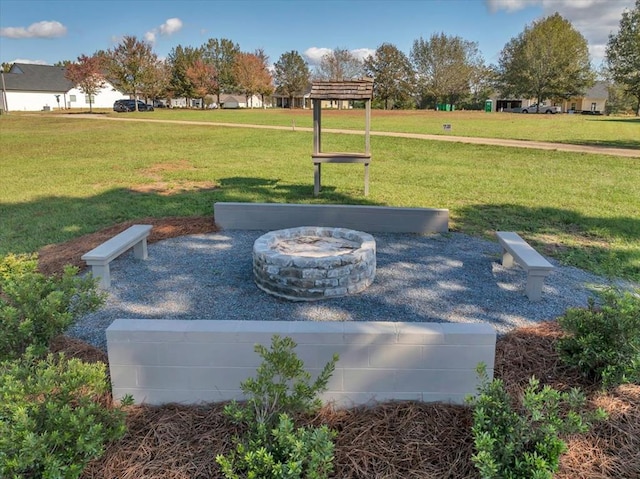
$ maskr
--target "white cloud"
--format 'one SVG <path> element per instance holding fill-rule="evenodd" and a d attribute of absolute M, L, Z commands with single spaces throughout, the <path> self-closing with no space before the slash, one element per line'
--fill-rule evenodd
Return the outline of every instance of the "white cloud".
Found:
<path fill-rule="evenodd" d="M 17 39 L 24 38 L 55 38 L 65 36 L 67 33 L 67 28 L 61 23 L 57 21 L 41 21 L 30 25 L 29 27 L 10 27 L 0 28 L 0 36 Z"/>
<path fill-rule="evenodd" d="M 488 9 L 493 13 L 503 9 L 508 13 L 517 11 L 529 7 L 534 6 L 541 9 L 541 19 L 557 12 L 570 22 L 585 38 L 588 42 L 591 54 L 596 63 L 602 59 L 609 34 L 617 32 L 622 13 L 626 9 L 633 8 L 634 0 L 565 0 L 561 1 L 555 0 L 485 0 Z"/>
<path fill-rule="evenodd" d="M 35 60 L 27 59 L 17 58 L 13 60 L 8 62 L 10 64 L 17 63 L 28 64 L 42 65 L 46 65 L 50 64 L 43 60 Z"/>
<path fill-rule="evenodd" d="M 182 21 L 178 18 L 171 18 L 167 20 L 159 28 L 161 35 L 171 35 L 181 30 L 183 25 Z"/>
<path fill-rule="evenodd" d="M 361 49 L 357 49 L 351 50 L 351 53 L 357 58 L 361 60 L 365 60 L 368 56 L 373 56 L 375 53 L 375 49 L 365 48 L 359 48 Z"/>
<path fill-rule="evenodd" d="M 311 65 L 319 65 L 321 61 L 323 56 L 332 52 L 332 49 L 326 48 L 311 47 L 306 50 L 303 53 L 304 56 Z"/>
<path fill-rule="evenodd" d="M 147 42 L 153 45 L 156 42 L 158 34 L 162 36 L 169 36 L 181 30 L 183 25 L 182 21 L 178 18 L 171 18 L 166 20 L 163 24 L 158 27 L 151 30 L 145 33 L 144 37 Z"/>
<path fill-rule="evenodd" d="M 308 63 L 315 66 L 320 64 L 322 57 L 328 54 L 332 53 L 333 49 L 320 47 L 311 47 L 303 52 L 303 56 L 307 59 Z M 357 59 L 363 60 L 370 55 L 374 55 L 375 51 L 374 49 L 364 48 L 357 49 L 349 50 Z"/>
<path fill-rule="evenodd" d="M 518 11 L 530 6 L 537 4 L 541 2 L 541 0 L 485 0 L 490 12 L 494 13 L 500 10 L 505 10 L 508 12 L 513 12 Z"/>

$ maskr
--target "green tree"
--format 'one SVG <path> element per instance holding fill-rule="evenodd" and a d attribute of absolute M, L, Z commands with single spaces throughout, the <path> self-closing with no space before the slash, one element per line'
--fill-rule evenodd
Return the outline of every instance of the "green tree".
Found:
<path fill-rule="evenodd" d="M 108 50 L 105 56 L 106 60 L 107 79 L 118 90 L 131 94 L 137 100 L 145 84 L 149 83 L 152 77 L 157 60 L 157 55 L 153 53 L 151 45 L 147 42 L 138 40 L 135 36 L 125 36 L 120 44 L 118 44 L 115 48 Z M 138 106 L 136 101 L 136 111 Z"/>
<path fill-rule="evenodd" d="M 536 99 L 539 106 L 545 99 L 566 99 L 584 94 L 585 90 L 593 84 L 595 76 L 590 64 L 587 41 L 565 18 L 556 13 L 526 27 L 522 33 L 509 41 L 500 54 L 499 65 L 500 86 L 504 95 L 522 96 Z"/>
<path fill-rule="evenodd" d="M 216 39 L 211 38 L 203 47 L 203 56 L 204 60 L 212 64 L 217 72 L 217 81 L 218 85 L 216 89 L 217 100 L 220 104 L 220 93 L 232 93 L 236 92 L 237 84 L 234 74 L 233 68 L 235 61 L 236 55 L 240 53 L 240 49 L 239 45 L 226 38 Z"/>
<path fill-rule="evenodd" d="M 155 63 L 150 71 L 149 77 L 146 83 L 143 85 L 142 92 L 146 99 L 156 100 L 161 98 L 165 98 L 169 96 L 169 84 L 171 76 L 171 70 L 166 60 L 160 60 Z"/>
<path fill-rule="evenodd" d="M 65 73 L 65 77 L 76 85 L 89 99 L 90 112 L 92 112 L 93 99 L 97 93 L 106 85 L 102 69 L 102 59 L 97 55 L 89 57 L 85 55 L 78 56 L 77 63 L 72 63 L 66 66 Z"/>
<path fill-rule="evenodd" d="M 410 107 L 413 101 L 415 82 L 415 75 L 408 57 L 395 46 L 389 43 L 384 43 L 377 48 L 375 53 L 365 59 L 364 64 L 365 71 L 367 75 L 374 78 L 374 97 L 378 100 L 383 102 L 384 109 Z"/>
<path fill-rule="evenodd" d="M 477 43 L 465 40 L 457 36 L 449 36 L 441 32 L 440 34 L 434 34 L 427 40 L 420 38 L 414 41 L 410 54 L 416 73 L 418 88 L 422 95 L 432 98 L 436 104 L 444 101 L 452 104 L 470 95 L 472 81 L 477 80 L 476 75 L 482 71 L 484 62 L 479 52 Z"/>
<path fill-rule="evenodd" d="M 636 0 L 634 8 L 623 12 L 618 33 L 610 35 L 606 49 L 606 61 L 609 73 L 615 82 L 623 85 L 627 93 L 636 99 L 635 111 L 636 116 L 640 116 L 640 0 Z"/>
<path fill-rule="evenodd" d="M 305 88 L 308 86 L 310 78 L 310 72 L 307 64 L 300 54 L 293 50 L 282 54 L 278 61 L 274 65 L 274 79 L 276 86 L 276 92 L 289 98 L 289 108 L 293 108 L 293 102 L 294 96 L 303 94 Z"/>
<path fill-rule="evenodd" d="M 340 81 L 359 78 L 364 76 L 364 67 L 363 62 L 348 50 L 343 48 L 336 48 L 323 56 L 319 65 L 316 70 L 316 77 L 321 80 L 331 80 Z"/>
<path fill-rule="evenodd" d="M 194 84 L 187 74 L 187 70 L 198 61 L 203 61 L 203 48 L 183 47 L 179 45 L 168 54 L 167 60 L 170 70 L 170 76 L 168 89 L 171 97 L 184 97 L 188 100 L 196 96 Z"/>

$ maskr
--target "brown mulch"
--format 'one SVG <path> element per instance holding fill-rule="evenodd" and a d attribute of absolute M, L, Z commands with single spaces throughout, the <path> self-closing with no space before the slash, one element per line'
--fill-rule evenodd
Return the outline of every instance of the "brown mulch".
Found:
<path fill-rule="evenodd" d="M 435 403 L 390 402 L 338 411 L 325 406 L 316 417 L 303 421 L 310 424 L 326 423 L 337 432 L 334 477 L 347 479 L 400 478 L 478 478 L 471 461 L 473 439 L 471 433 L 472 413 L 469 407 Z M 640 385 L 624 385 L 605 393 L 561 362 L 553 343 L 562 334 L 556 322 L 544 322 L 535 326 L 519 328 L 499 339 L 496 350 L 495 376 L 503 379 L 510 392 L 519 395 L 531 375 L 535 375 L 541 382 L 563 390 L 578 386 L 586 391 L 590 407 L 604 407 L 610 419 L 596 425 L 589 433 L 568 438 L 569 451 L 562 457 L 557 479 L 640 479 Z M 90 463 L 81 479 L 210 479 L 222 477 L 215 461 L 216 454 L 225 454 L 232 446 L 232 438 L 238 431 L 222 414 L 223 403 L 198 406 L 133 406 L 128 408 L 128 433 L 122 440 L 110 445 L 103 457 Z M 44 248 L 39 252 L 43 271 L 56 272 L 105 239 L 134 223 L 128 222 L 68 243 Z M 134 222 L 154 224 L 150 241 L 181 235 L 216 231 L 212 218 L 141 219 Z M 59 337 L 51 349 L 92 361 L 107 361 L 104 352 L 71 338 Z"/>

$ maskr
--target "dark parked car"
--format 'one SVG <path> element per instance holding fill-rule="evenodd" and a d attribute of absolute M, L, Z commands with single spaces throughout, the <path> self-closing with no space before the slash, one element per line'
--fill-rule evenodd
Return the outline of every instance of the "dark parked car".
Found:
<path fill-rule="evenodd" d="M 132 99 L 122 99 L 118 100 L 114 103 L 113 110 L 117 112 L 128 112 L 135 111 L 135 105 L 136 101 Z M 154 110 L 153 106 L 138 100 L 138 111 L 152 111 Z"/>

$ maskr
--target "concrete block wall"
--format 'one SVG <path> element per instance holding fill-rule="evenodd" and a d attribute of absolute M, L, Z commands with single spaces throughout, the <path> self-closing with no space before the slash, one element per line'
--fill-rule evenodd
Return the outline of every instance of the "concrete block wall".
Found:
<path fill-rule="evenodd" d="M 261 203 L 217 202 L 214 206 L 214 218 L 217 225 L 224 229 L 255 230 L 272 230 L 306 226 L 349 228 L 370 233 L 440 233 L 448 231 L 449 210 L 445 209 L 425 208 L 404 208 L 356 205 L 325 205 Z"/>
<path fill-rule="evenodd" d="M 242 399 L 240 384 L 245 378 L 254 377 L 261 359 L 253 350 L 257 342 L 269 348 L 273 334 L 291 337 L 297 344 L 296 353 L 304 362 L 306 369 L 315 377 L 336 352 L 341 356 L 322 400 L 343 407 L 392 400 L 442 401 L 462 404 L 466 395 L 476 393 L 477 381 L 475 369 L 478 362 L 485 362 L 491 377 L 494 366 L 496 331 L 486 324 L 375 322 L 248 321 L 214 320 L 154 320 L 116 319 L 107 330 L 108 357 L 114 398 L 119 399 L 130 393 L 137 403 L 159 404 L 175 402 L 189 404 Z"/>

